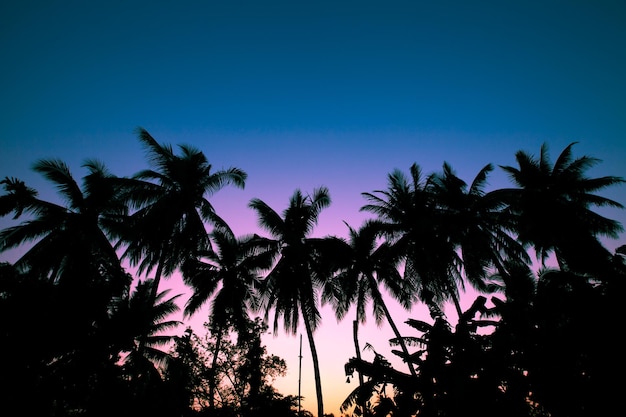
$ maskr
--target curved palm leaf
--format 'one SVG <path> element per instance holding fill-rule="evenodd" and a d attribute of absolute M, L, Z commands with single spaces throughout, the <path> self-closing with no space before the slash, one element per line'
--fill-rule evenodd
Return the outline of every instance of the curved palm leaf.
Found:
<path fill-rule="evenodd" d="M 0 216 L 5 216 L 14 211 L 14 220 L 19 218 L 30 206 L 30 205 L 37 195 L 37 191 L 33 188 L 29 187 L 22 181 L 16 178 L 10 177 L 5 177 L 0 183 L 2 184 L 7 194 L 0 196 Z"/>

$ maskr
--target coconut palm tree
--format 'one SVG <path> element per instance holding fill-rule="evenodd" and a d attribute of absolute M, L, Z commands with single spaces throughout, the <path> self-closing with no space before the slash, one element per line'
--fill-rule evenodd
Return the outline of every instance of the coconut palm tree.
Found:
<path fill-rule="evenodd" d="M 3 181 L 8 194 L 2 197 L 0 211 L 4 214 L 14 211 L 16 219 L 25 214 L 30 217 L 19 224 L 0 231 L 0 252 L 34 242 L 15 264 L 20 270 L 28 270 L 61 285 L 73 286 L 76 293 L 86 297 L 88 293 L 80 293 L 90 288 L 94 291 L 88 291 L 99 300 L 98 306 L 106 305 L 113 296 L 121 294 L 129 286 L 128 278 L 120 265 L 119 259 L 110 241 L 110 222 L 124 214 L 126 208 L 118 197 L 118 192 L 108 183 L 113 177 L 101 162 L 89 159 L 82 165 L 90 171 L 83 179 L 82 189 L 74 179 L 68 166 L 58 159 L 38 160 L 32 168 L 54 184 L 65 205 L 39 199 L 35 190 L 16 179 L 7 179 Z"/>
<path fill-rule="evenodd" d="M 168 277 L 186 260 L 211 245 L 205 226 L 224 223 L 207 198 L 227 185 L 233 185 L 240 188 L 244 187 L 247 174 L 240 169 L 232 167 L 224 170 L 214 171 L 203 152 L 189 145 L 179 145 L 181 154 L 177 155 L 169 144 L 161 145 L 143 128 L 138 128 L 138 137 L 145 148 L 150 168 L 138 172 L 131 178 L 127 178 L 117 183 L 130 207 L 136 211 L 126 219 L 122 228 L 118 230 L 121 245 L 125 245 L 124 258 L 129 259 L 132 266 L 138 266 L 138 273 L 149 273 L 156 267 L 154 278 L 155 284 L 152 290 L 155 298 L 162 275 Z"/>
<path fill-rule="evenodd" d="M 430 189 L 434 196 L 434 200 L 443 219 L 441 226 L 443 232 L 455 245 L 461 255 L 462 262 L 461 266 L 465 279 L 475 288 L 481 291 L 486 290 L 485 282 L 494 267 L 501 275 L 506 275 L 505 266 L 507 260 L 526 263 L 530 261 L 526 249 L 511 235 L 514 228 L 514 217 L 504 210 L 505 204 L 502 193 L 497 190 L 490 192 L 485 192 L 488 176 L 494 169 L 492 164 L 485 165 L 474 178 L 470 185 L 458 177 L 450 164 L 444 162 L 442 172 L 434 174 Z"/>
<path fill-rule="evenodd" d="M 186 317 L 190 317 L 210 300 L 209 319 L 210 327 L 216 338 L 216 345 L 211 372 L 216 369 L 220 344 L 225 333 L 232 325 L 237 332 L 244 331 L 248 328 L 249 317 L 248 312 L 255 300 L 261 272 L 267 270 L 272 266 L 274 255 L 264 248 L 264 241 L 252 235 L 237 238 L 227 225 L 221 225 L 212 230 L 211 237 L 215 249 L 211 248 L 199 254 L 201 258 L 186 261 L 182 269 L 184 282 L 192 289 L 192 294 L 186 304 L 184 312 Z M 215 380 L 212 376 L 209 380 L 209 395 L 210 407 L 214 408 L 215 392 Z"/>
<path fill-rule="evenodd" d="M 60 203 L 40 199 L 37 192 L 17 179 L 8 178 L 3 181 L 7 194 L 0 198 L 0 211 L 3 216 L 12 212 L 19 223 L 0 232 L 0 251 L 25 246 L 25 252 L 15 263 L 15 270 L 21 272 L 19 287 L 27 290 L 31 306 L 11 311 L 20 317 L 21 329 L 30 337 L 26 338 L 14 332 L 21 342 L 29 345 L 30 364 L 22 370 L 25 386 L 31 385 L 31 398 L 38 398 L 38 406 L 61 410 L 87 407 L 110 384 L 115 385 L 115 366 L 110 356 L 109 342 L 102 328 L 107 327 L 112 302 L 128 290 L 130 278 L 124 271 L 108 237 L 107 221 L 123 214 L 125 208 L 108 182 L 112 176 L 102 163 L 88 159 L 83 166 L 89 171 L 79 186 L 66 164 L 58 159 L 38 160 L 32 168 L 57 187 Z"/>
<path fill-rule="evenodd" d="M 163 380 L 160 369 L 167 368 L 171 359 L 170 355 L 166 350 L 175 341 L 175 336 L 167 333 L 182 324 L 179 320 L 171 320 L 172 315 L 179 311 L 178 299 L 180 294 L 169 297 L 170 289 L 157 293 L 156 301 L 152 299 L 154 280 L 138 281 L 134 290 L 114 303 L 109 320 L 104 330 L 112 341 L 115 352 L 120 359 L 123 375 L 130 385 L 130 403 L 123 406 L 132 413 L 149 412 L 155 413 L 168 404 L 163 393 Z"/>
<path fill-rule="evenodd" d="M 145 359 L 149 360 L 155 365 L 161 365 L 167 362 L 168 354 L 161 349 L 169 344 L 174 340 L 173 336 L 165 334 L 168 330 L 174 329 L 183 323 L 179 321 L 170 319 L 180 308 L 177 303 L 180 294 L 167 298 L 171 290 L 160 291 L 157 295 L 157 300 L 153 303 L 151 299 L 152 287 L 155 283 L 153 279 L 139 281 L 134 291 L 127 296 L 119 299 L 114 305 L 108 327 L 115 335 L 120 352 L 125 358 L 125 363 L 141 362 Z"/>
<path fill-rule="evenodd" d="M 259 225 L 271 234 L 272 252 L 276 258 L 276 263 L 262 282 L 260 297 L 260 309 L 264 310 L 267 320 L 270 310 L 274 309 L 274 333 L 277 333 L 279 318 L 283 321 L 285 331 L 292 334 L 297 333 L 300 316 L 304 322 L 313 362 L 317 400 L 318 416 L 323 417 L 323 403 L 319 365 L 313 334 L 320 322 L 317 291 L 332 274 L 334 262 L 328 262 L 328 256 L 336 250 L 337 240 L 329 238 L 314 238 L 310 236 L 318 220 L 321 210 L 329 206 L 331 199 L 327 188 L 319 187 L 310 195 L 304 195 L 300 190 L 296 190 L 290 199 L 288 207 L 280 215 L 260 199 L 252 199 L 248 205 L 257 212 Z"/>
<path fill-rule="evenodd" d="M 444 301 L 452 299 L 460 316 L 462 312 L 459 305 L 457 284 L 461 282 L 460 267 L 462 261 L 456 250 L 456 245 L 447 236 L 444 229 L 445 217 L 438 208 L 432 188 L 433 174 L 424 177 L 421 169 L 416 163 L 410 167 L 410 179 L 399 168 L 388 174 L 388 186 L 386 190 L 377 190 L 372 193 L 361 193 L 370 203 L 363 205 L 360 210 L 375 214 L 380 221 L 380 232 L 390 243 L 391 250 L 404 259 L 404 279 L 410 282 L 416 292 L 416 296 L 428 306 L 433 316 L 438 316 L 442 314 L 441 306 Z"/>
<path fill-rule="evenodd" d="M 601 161 L 589 156 L 573 158 L 572 149 L 576 142 L 572 142 L 564 148 L 553 165 L 550 159 L 547 143 L 542 145 L 539 158 L 520 150 L 515 155 L 519 167 L 501 166 L 518 188 L 502 190 L 507 193 L 511 212 L 519 217 L 516 228 L 520 242 L 533 246 L 538 258 L 544 263 L 552 252 L 562 268 L 588 272 L 596 271 L 607 263 L 612 256 L 601 244 L 599 237 L 617 238 L 619 233 L 623 231 L 622 225 L 593 211 L 593 207 L 610 207 L 623 208 L 622 204 L 594 193 L 610 186 L 621 184 L 625 182 L 621 177 L 607 176 L 592 178 L 586 176 L 584 172 Z"/>
<path fill-rule="evenodd" d="M 402 350 L 406 359 L 410 356 L 405 343 L 393 319 L 385 302 L 380 286 L 385 286 L 388 292 L 406 309 L 410 308 L 411 295 L 415 289 L 406 286 L 411 284 L 403 280 L 398 268 L 399 259 L 394 259 L 388 242 L 378 242 L 378 231 L 381 226 L 376 220 L 368 220 L 357 230 L 347 224 L 348 230 L 348 239 L 345 243 L 345 251 L 338 255 L 347 263 L 330 282 L 336 286 L 326 286 L 323 296 L 323 300 L 332 303 L 338 319 L 342 320 L 350 306 L 356 305 L 355 332 L 358 334 L 358 325 L 366 323 L 367 315 L 367 307 L 371 301 L 373 315 L 377 325 L 380 326 L 384 318 L 391 327 Z M 414 366 L 408 361 L 408 365 L 412 375 L 416 376 Z M 357 349 L 356 356 L 360 360 L 360 353 Z M 354 343 L 358 346 L 358 335 Z"/>

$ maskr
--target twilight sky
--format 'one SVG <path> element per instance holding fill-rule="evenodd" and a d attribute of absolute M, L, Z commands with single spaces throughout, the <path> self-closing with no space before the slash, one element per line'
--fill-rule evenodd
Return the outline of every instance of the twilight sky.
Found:
<path fill-rule="evenodd" d="M 577 140 L 574 156 L 591 155 L 603 161 L 588 174 L 626 176 L 626 4 L 622 1 L 367 1 L 194 1 L 11 1 L 0 3 L 0 177 L 16 176 L 39 190 L 43 198 L 55 199 L 55 191 L 29 168 L 39 158 L 60 158 L 69 164 L 76 179 L 83 177 L 82 162 L 87 158 L 100 158 L 116 175 L 130 175 L 147 166 L 134 129 L 143 126 L 161 143 L 191 144 L 203 150 L 216 169 L 237 166 L 249 174 L 246 190 L 224 189 L 213 197 L 215 207 L 238 235 L 258 231 L 254 214 L 246 204 L 256 196 L 281 212 L 296 187 L 308 192 L 321 185 L 329 187 L 333 205 L 322 212 L 316 234 L 346 235 L 344 220 L 356 227 L 366 217 L 358 211 L 365 202 L 360 193 L 386 188 L 386 175 L 396 167 L 406 171 L 414 161 L 427 172 L 438 171 L 447 160 L 468 183 L 485 164 L 515 165 L 514 153 L 521 149 L 538 155 L 541 144 L 547 141 L 554 159 L 566 145 Z M 356 384 L 346 384 L 342 365 L 353 355 L 351 316 L 338 325 L 330 310 L 326 309 L 324 323 L 316 335 L 321 358 L 325 411 L 339 415 L 339 404 Z M 289 374 L 276 384 L 281 393 L 297 395 L 299 337 L 281 334 L 266 339 L 269 351 L 288 360 Z M 372 319 L 361 334 L 361 347 L 367 342 L 390 359 L 388 326 L 377 329 Z M 316 412 L 311 361 L 305 336 L 302 365 L 304 408 Z M 498 168 L 490 178 L 490 189 L 510 185 Z M 626 204 L 625 187 L 616 187 L 602 194 Z M 615 210 L 602 213 L 626 224 L 625 212 Z M 397 310 L 396 322 L 421 314 L 418 308 L 410 314 Z M 185 291 L 176 277 L 166 282 L 177 292 Z M 0 261 L 14 261 L 16 253 L 3 253 Z M 0 229 L 12 224 L 6 219 L 0 219 Z M 410 336 L 411 330 L 405 325 L 400 331 Z M 612 249 L 623 241 L 606 243 Z"/>

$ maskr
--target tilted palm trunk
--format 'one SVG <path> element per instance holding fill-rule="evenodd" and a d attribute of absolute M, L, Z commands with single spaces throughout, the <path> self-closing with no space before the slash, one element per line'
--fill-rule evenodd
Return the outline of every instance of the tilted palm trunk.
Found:
<path fill-rule="evenodd" d="M 386 304 L 382 303 L 383 309 L 388 322 L 394 333 L 399 342 L 401 348 L 406 358 L 407 365 L 408 365 L 410 372 L 413 377 L 417 377 L 417 374 L 412 364 L 409 359 L 409 353 L 405 343 L 396 325 L 395 324 L 387 307 Z"/>
<path fill-rule="evenodd" d="M 152 302 L 153 304 L 157 298 L 158 290 L 164 267 L 164 256 L 163 251 L 161 251 L 160 260 L 156 270 L 153 285 L 151 291 L 150 298 Z"/>
<path fill-rule="evenodd" d="M 417 377 L 417 374 L 412 364 L 409 360 L 409 353 L 405 343 L 389 311 L 375 282 L 374 281 L 372 286 L 373 290 L 373 295 L 379 299 L 379 302 L 384 312 L 386 318 L 396 337 L 397 338 L 403 353 L 405 355 L 407 364 L 409 368 L 410 372 L 413 377 Z"/>
<path fill-rule="evenodd" d="M 319 366 L 319 362 L 316 347 L 314 341 L 313 332 L 311 327 L 311 323 L 306 318 L 304 311 L 302 311 L 306 331 L 308 339 L 312 357 L 314 369 L 314 373 L 316 392 L 317 399 L 318 417 L 324 417 L 323 405 L 323 401 L 321 381 L 321 376 Z"/>

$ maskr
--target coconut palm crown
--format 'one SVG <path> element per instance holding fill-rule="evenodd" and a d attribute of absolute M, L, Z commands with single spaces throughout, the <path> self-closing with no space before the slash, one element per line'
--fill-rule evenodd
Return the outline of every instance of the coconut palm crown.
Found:
<path fill-rule="evenodd" d="M 600 237 L 617 238 L 623 227 L 619 222 L 602 216 L 593 209 L 605 207 L 623 208 L 622 204 L 595 193 L 608 187 L 625 183 L 625 179 L 615 176 L 606 176 L 594 178 L 586 176 L 584 172 L 598 163 L 599 159 L 587 156 L 574 158 L 572 149 L 576 142 L 572 142 L 564 148 L 553 165 L 550 159 L 547 144 L 543 143 L 538 158 L 520 149 L 515 155 L 518 166 L 501 166 L 518 188 L 501 191 L 508 194 L 509 210 L 517 216 L 517 229 L 518 237 L 521 242 L 534 248 L 538 258 L 544 262 L 553 252 L 562 267 L 587 272 L 605 264 L 611 256 L 599 240 Z"/>
<path fill-rule="evenodd" d="M 138 133 L 139 139 L 144 146 L 151 168 L 140 171 L 132 177 L 119 182 L 130 208 L 135 210 L 126 220 L 120 230 L 120 246 L 125 246 L 124 257 L 130 260 L 132 265 L 138 265 L 139 271 L 148 273 L 156 266 L 154 291 L 157 291 L 161 276 L 169 276 L 186 260 L 210 246 L 210 242 L 205 225 L 224 224 L 207 198 L 227 185 L 233 185 L 240 188 L 244 187 L 247 174 L 240 169 L 232 167 L 224 170 L 214 171 L 203 152 L 189 145 L 179 145 L 180 155 L 176 154 L 170 145 L 160 145 L 145 129 L 139 128 Z"/>

